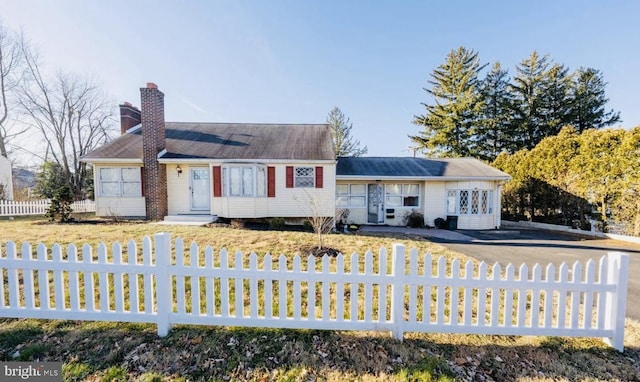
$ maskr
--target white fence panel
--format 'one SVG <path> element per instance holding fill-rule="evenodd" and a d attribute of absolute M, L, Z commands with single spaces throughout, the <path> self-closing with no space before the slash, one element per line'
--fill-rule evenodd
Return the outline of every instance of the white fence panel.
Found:
<path fill-rule="evenodd" d="M 199 247 L 193 242 L 186 251 L 183 239 L 177 239 L 172 252 L 170 234 L 156 234 L 154 247 L 149 237 L 142 239 L 142 254 L 131 240 L 124 249 L 118 242 L 109 247 L 100 243 L 95 258 L 89 245 L 82 246 L 81 259 L 75 244 L 64 250 L 55 244 L 50 251 L 42 244 L 37 247 L 35 257 L 30 244 L 24 243 L 19 252 L 14 242 L 7 242 L 0 256 L 0 317 L 26 317 L 56 319 L 156 322 L 159 336 L 167 335 L 173 324 L 199 324 L 288 328 L 390 331 L 394 338 L 402 339 L 404 332 L 434 332 L 521 335 L 546 335 L 602 337 L 619 351 L 623 347 L 628 255 L 612 252 L 601 259 L 598 268 L 593 261 L 574 264 L 571 269 L 564 263 L 557 269 L 550 263 L 543 272 L 541 265 L 515 267 L 466 262 L 463 267 L 457 259 L 449 263 L 444 257 L 420 256 L 415 249 L 406 254 L 404 245 L 394 244 L 390 260 L 384 248 L 376 255 L 368 251 L 362 259 L 355 253 L 350 256 L 323 257 L 319 264 L 315 257 L 257 256 Z"/>
<path fill-rule="evenodd" d="M 0 216 L 17 216 L 40 215 L 45 215 L 50 205 L 50 200 L 44 199 L 42 200 L 18 201 L 0 200 Z M 89 200 L 83 200 L 81 201 L 76 201 L 71 204 L 71 207 L 74 213 L 96 212 L 95 201 Z"/>

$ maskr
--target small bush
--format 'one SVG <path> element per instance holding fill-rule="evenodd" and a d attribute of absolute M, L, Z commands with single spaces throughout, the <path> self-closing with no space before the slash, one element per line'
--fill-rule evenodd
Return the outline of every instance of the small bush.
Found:
<path fill-rule="evenodd" d="M 268 221 L 269 227 L 272 229 L 280 230 L 285 227 L 285 222 L 284 218 L 280 217 L 273 217 L 275 218 L 270 218 Z"/>
<path fill-rule="evenodd" d="M 51 198 L 51 203 L 46 213 L 46 217 L 51 221 L 68 222 L 71 220 L 71 215 L 72 211 L 71 204 L 73 201 L 73 195 L 69 186 L 65 185 L 59 188 L 55 193 L 52 199 Z"/>
<path fill-rule="evenodd" d="M 231 228 L 237 229 L 241 229 L 245 228 L 246 224 L 246 220 L 242 219 L 232 219 L 230 223 Z"/>
<path fill-rule="evenodd" d="M 411 210 L 413 211 L 407 213 L 404 217 L 403 221 L 406 226 L 413 228 L 422 228 L 424 225 L 424 215 L 420 212 L 415 210 Z"/>
<path fill-rule="evenodd" d="M 313 231 L 313 227 L 312 223 L 308 220 L 304 220 L 303 225 L 304 230 L 309 231 Z"/>
<path fill-rule="evenodd" d="M 445 219 L 441 218 L 436 218 L 434 222 L 436 228 L 442 229 L 446 229 L 447 227 L 447 223 Z"/>

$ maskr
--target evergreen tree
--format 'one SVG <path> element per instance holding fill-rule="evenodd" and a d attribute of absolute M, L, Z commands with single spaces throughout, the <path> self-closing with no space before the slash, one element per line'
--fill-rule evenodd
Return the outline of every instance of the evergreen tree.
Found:
<path fill-rule="evenodd" d="M 338 107 L 334 107 L 329 113 L 326 120 L 331 129 L 335 153 L 337 157 L 347 157 L 345 156 L 359 157 L 367 153 L 368 149 L 367 146 L 360 147 L 360 142 L 351 135 L 353 125 L 350 121 Z"/>
<path fill-rule="evenodd" d="M 517 136 L 517 146 L 524 148 L 531 149 L 546 136 L 549 135 L 548 130 L 545 125 L 546 120 L 545 111 L 546 74 L 550 64 L 547 56 L 540 57 L 535 50 L 528 58 L 520 62 L 516 67 L 516 74 L 510 87 L 514 100 L 512 105 L 514 113 L 513 129 Z"/>
<path fill-rule="evenodd" d="M 55 162 L 51 161 L 45 161 L 41 167 L 41 171 L 37 174 L 35 192 L 42 197 L 49 199 L 51 199 L 55 196 L 59 189 L 69 185 L 67 176 L 62 166 Z"/>
<path fill-rule="evenodd" d="M 626 131 L 622 129 L 607 129 L 603 130 L 589 129 L 580 134 L 580 148 L 577 155 L 573 160 L 574 173 L 579 174 L 575 181 L 580 193 L 594 203 L 598 204 L 604 222 L 609 217 L 610 211 L 609 203 L 618 198 L 621 191 L 621 183 L 625 173 L 624 159 L 619 154 L 618 150 L 624 139 Z"/>
<path fill-rule="evenodd" d="M 571 89 L 571 118 L 570 123 L 574 125 L 578 132 L 591 128 L 600 128 L 612 125 L 621 121 L 619 112 L 605 110 L 605 105 L 608 101 L 605 95 L 606 82 L 604 82 L 601 71 L 591 68 L 578 68 L 573 76 L 573 81 Z"/>
<path fill-rule="evenodd" d="M 510 79 L 507 70 L 502 69 L 500 63 L 496 62 L 482 83 L 481 89 L 482 107 L 482 117 L 476 133 L 476 147 L 475 151 L 481 159 L 493 161 L 501 152 L 512 152 L 516 151 L 513 133 L 511 128 L 513 116 L 511 105 L 513 101 L 508 87 Z"/>
<path fill-rule="evenodd" d="M 563 126 L 571 123 L 570 108 L 570 93 L 572 85 L 571 77 L 568 73 L 569 69 L 562 64 L 555 63 L 544 75 L 543 109 L 544 121 L 543 125 L 544 133 L 544 137 L 550 136 L 558 134 Z"/>
<path fill-rule="evenodd" d="M 432 85 L 431 89 L 423 88 L 426 92 L 434 98 L 434 104 L 422 103 L 426 110 L 425 114 L 414 117 L 414 123 L 425 129 L 416 136 L 410 136 L 411 140 L 428 153 L 435 156 L 455 156 L 459 157 L 475 155 L 473 142 L 479 124 L 481 107 L 479 72 L 486 66 L 481 64 L 477 53 L 462 46 L 448 54 L 445 62 L 434 70 L 428 83 Z"/>
<path fill-rule="evenodd" d="M 617 150 L 618 155 L 621 159 L 621 164 L 623 169 L 623 175 L 619 181 L 620 197 L 615 199 L 610 204 L 612 209 L 614 210 L 613 215 L 615 221 L 624 225 L 627 233 L 636 236 L 640 236 L 640 159 L 640 126 L 626 132 L 622 143 Z"/>

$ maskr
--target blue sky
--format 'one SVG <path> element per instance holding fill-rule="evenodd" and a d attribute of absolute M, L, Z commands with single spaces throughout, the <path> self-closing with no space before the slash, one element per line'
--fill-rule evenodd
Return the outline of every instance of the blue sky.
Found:
<path fill-rule="evenodd" d="M 443 62 L 447 53 L 461 45 L 478 51 L 483 62 L 492 63 L 498 61 L 512 73 L 516 64 L 536 50 L 573 70 L 580 66 L 598 68 L 608 83 L 609 108 L 620 111 L 623 122 L 619 126 L 628 128 L 640 125 L 639 79 L 640 57 L 640 30 L 637 26 L 640 2 L 634 1 L 338 1 L 69 1 L 0 0 L 0 17 L 8 28 L 21 28 L 38 48 L 49 69 L 89 74 L 99 80 L 115 104 L 127 101 L 139 105 L 139 88 L 154 81 L 165 94 L 166 121 L 322 123 L 331 108 L 338 105 L 353 122 L 353 135 L 369 148 L 370 156 L 411 156 L 409 136 L 420 129 L 411 123 L 414 115 L 424 112 L 420 102 L 431 102 L 424 90 L 432 70 Z"/>

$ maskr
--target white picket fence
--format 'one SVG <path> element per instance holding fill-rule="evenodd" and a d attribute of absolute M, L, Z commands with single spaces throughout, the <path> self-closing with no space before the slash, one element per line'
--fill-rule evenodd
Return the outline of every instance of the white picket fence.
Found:
<path fill-rule="evenodd" d="M 0 200 L 0 216 L 15 216 L 38 215 L 44 215 L 49 207 L 50 205 L 50 200 L 46 199 L 41 200 L 19 201 Z M 81 201 L 76 201 L 71 205 L 73 212 L 79 213 L 82 212 L 96 212 L 95 201 L 89 200 L 83 200 Z"/>
<path fill-rule="evenodd" d="M 72 244 L 65 251 L 58 244 L 49 249 L 40 243 L 34 253 L 31 245 L 25 242 L 19 252 L 14 242 L 7 242 L 0 256 L 0 317 L 115 321 L 156 323 L 159 336 L 166 336 L 173 324 L 193 324 L 316 329 L 391 331 L 394 338 L 402 339 L 404 332 L 439 332 L 488 334 L 601 337 L 614 348 L 623 351 L 628 254 L 610 253 L 599 261 L 560 267 L 535 265 L 531 270 L 523 264 L 516 274 L 514 265 L 489 267 L 485 264 L 451 262 L 412 250 L 407 255 L 403 245 L 394 244 L 390 259 L 383 247 L 377 256 L 368 251 L 362 260 L 358 255 L 316 258 L 258 256 L 212 250 L 209 246 L 202 251 L 195 242 L 185 249 L 182 239 L 176 239 L 173 251 L 170 233 L 155 234 L 155 246 L 147 236 L 142 243 L 142 254 L 133 240 L 124 248 L 118 243 L 113 244 L 110 253 L 104 244 L 97 246 L 97 257 L 86 243 L 80 251 Z"/>

